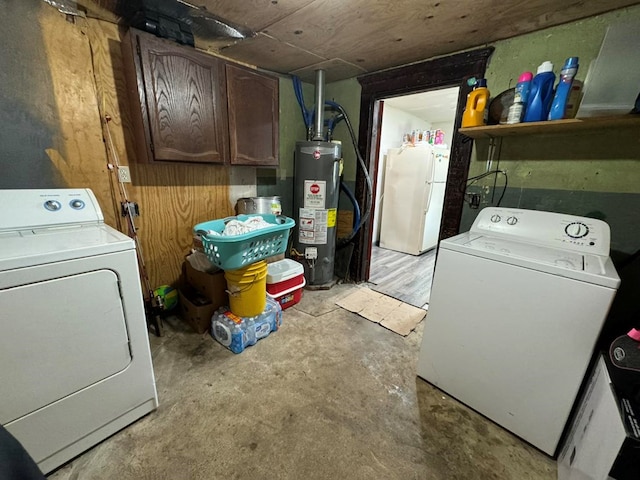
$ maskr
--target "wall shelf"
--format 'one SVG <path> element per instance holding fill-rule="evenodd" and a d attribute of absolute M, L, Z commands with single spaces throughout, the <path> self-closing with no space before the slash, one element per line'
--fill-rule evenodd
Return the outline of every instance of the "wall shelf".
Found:
<path fill-rule="evenodd" d="M 568 134 L 584 132 L 591 130 L 618 128 L 640 128 L 640 115 L 617 115 L 619 116 L 596 117 L 537 122 L 532 122 L 509 125 L 491 125 L 475 127 L 460 128 L 459 132 L 473 139 L 517 136 L 547 134 Z"/>

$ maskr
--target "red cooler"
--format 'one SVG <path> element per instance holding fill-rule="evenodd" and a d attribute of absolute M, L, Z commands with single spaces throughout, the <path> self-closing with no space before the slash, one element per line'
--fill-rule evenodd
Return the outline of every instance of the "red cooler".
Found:
<path fill-rule="evenodd" d="M 279 302 L 283 310 L 298 303 L 301 299 L 302 295 L 302 291 L 306 283 L 304 276 L 303 265 L 291 259 L 284 259 L 279 261 L 268 264 L 266 283 L 267 295 Z"/>

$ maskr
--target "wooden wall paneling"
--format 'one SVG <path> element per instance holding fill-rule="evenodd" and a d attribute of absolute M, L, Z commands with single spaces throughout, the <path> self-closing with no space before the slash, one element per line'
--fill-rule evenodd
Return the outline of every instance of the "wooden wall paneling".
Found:
<path fill-rule="evenodd" d="M 110 132 L 121 164 L 128 164 L 131 170 L 132 184 L 124 184 L 130 200 L 138 203 L 141 215 L 135 219 L 143 255 L 152 287 L 164 284 L 175 284 L 179 278 L 183 259 L 192 245 L 192 227 L 199 222 L 225 217 L 234 214 L 229 197 L 229 171 L 227 167 L 206 165 L 148 164 L 137 162 L 134 148 L 135 140 L 122 58 L 121 39 L 123 34 L 115 24 L 89 19 L 87 23 L 94 59 L 95 76 L 98 92 L 105 92 L 100 103 L 100 116 L 111 115 Z M 97 56 L 95 52 L 106 52 Z"/>
<path fill-rule="evenodd" d="M 55 99 L 55 106 L 59 122 L 57 139 L 47 151 L 48 156 L 63 178 L 66 186 L 70 188 L 91 188 L 101 205 L 106 222 L 113 225 L 117 222 L 113 209 L 106 155 L 102 137 L 93 73 L 90 46 L 82 28 L 77 24 L 66 21 L 65 16 L 48 6 L 39 9 L 38 20 L 42 30 Z"/>

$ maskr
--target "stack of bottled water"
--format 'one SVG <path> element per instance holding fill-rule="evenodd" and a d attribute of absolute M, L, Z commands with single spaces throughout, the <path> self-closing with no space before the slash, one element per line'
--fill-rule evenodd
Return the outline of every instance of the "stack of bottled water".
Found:
<path fill-rule="evenodd" d="M 272 331 L 276 331 L 280 326 L 282 322 L 282 310 L 280 304 L 275 300 L 268 297 L 265 309 L 260 315 L 252 317 L 241 317 L 234 314 L 230 311 L 228 307 L 222 307 L 215 312 L 212 317 L 211 328 L 211 335 L 220 343 L 235 353 L 241 353 L 248 346 L 253 345 L 259 340 L 269 335 Z"/>

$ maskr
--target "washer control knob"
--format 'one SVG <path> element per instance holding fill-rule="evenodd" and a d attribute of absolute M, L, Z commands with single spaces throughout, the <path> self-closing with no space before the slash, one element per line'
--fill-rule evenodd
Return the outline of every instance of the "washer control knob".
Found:
<path fill-rule="evenodd" d="M 44 203 L 44 206 L 47 210 L 52 211 L 57 211 L 61 208 L 61 204 L 58 201 L 54 200 L 48 200 Z"/>
<path fill-rule="evenodd" d="M 70 206 L 74 209 L 79 210 L 85 207 L 85 202 L 79 199 L 75 199 L 70 202 Z"/>
<path fill-rule="evenodd" d="M 500 222 L 501 221 L 501 217 L 497 214 L 495 214 L 490 217 L 491 222 L 496 223 Z"/>
<path fill-rule="evenodd" d="M 508 217 L 506 221 L 508 225 L 515 225 L 518 221 L 517 217 L 511 216 L 512 217 Z"/>
<path fill-rule="evenodd" d="M 572 222 L 565 227 L 565 232 L 569 237 L 574 239 L 581 238 L 585 237 L 589 232 L 589 227 L 585 224 L 581 222 Z"/>

